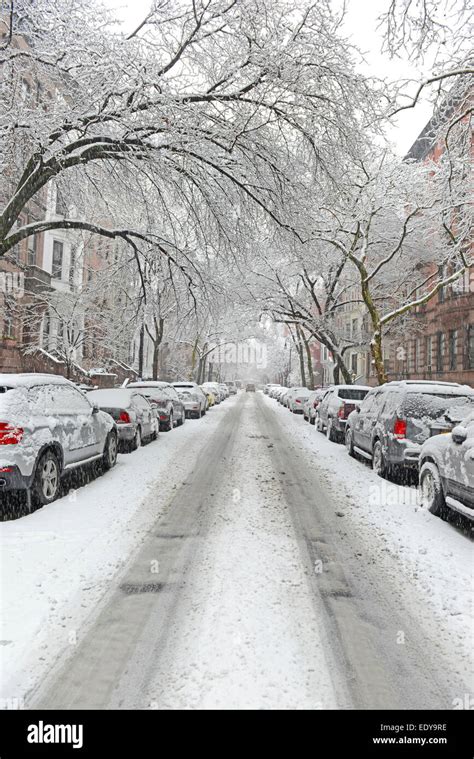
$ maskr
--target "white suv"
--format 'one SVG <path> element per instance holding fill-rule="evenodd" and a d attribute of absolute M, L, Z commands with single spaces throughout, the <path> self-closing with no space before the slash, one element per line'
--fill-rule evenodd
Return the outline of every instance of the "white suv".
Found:
<path fill-rule="evenodd" d="M 66 471 L 94 461 L 101 461 L 105 470 L 115 466 L 117 455 L 117 428 L 111 416 L 92 404 L 82 392 L 71 382 L 60 376 L 44 374 L 0 374 L 0 502 L 3 493 L 12 490 L 28 490 L 41 505 L 52 502 L 59 494 L 61 477 Z"/>

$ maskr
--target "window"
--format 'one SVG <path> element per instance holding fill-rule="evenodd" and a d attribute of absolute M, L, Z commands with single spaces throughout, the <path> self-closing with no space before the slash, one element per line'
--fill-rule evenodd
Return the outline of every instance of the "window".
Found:
<path fill-rule="evenodd" d="M 45 313 L 43 320 L 42 340 L 42 344 L 43 348 L 48 349 L 49 347 L 49 340 L 51 328 L 51 321 L 49 313 Z"/>
<path fill-rule="evenodd" d="M 37 237 L 34 233 L 32 236 L 28 238 L 28 265 L 31 266 L 36 265 L 37 255 Z"/>
<path fill-rule="evenodd" d="M 418 372 L 422 370 L 422 341 L 420 337 L 415 340 L 415 371 Z"/>
<path fill-rule="evenodd" d="M 14 317 L 13 308 L 11 304 L 6 301 L 5 302 L 4 318 L 3 329 L 3 337 L 12 339 L 15 337 L 14 322 Z"/>
<path fill-rule="evenodd" d="M 352 336 L 353 340 L 359 339 L 358 338 L 358 319 L 353 319 L 352 322 Z"/>
<path fill-rule="evenodd" d="M 30 102 L 31 96 L 31 87 L 28 81 L 22 78 L 20 86 L 20 97 L 21 101 L 25 104 Z"/>
<path fill-rule="evenodd" d="M 358 361 L 358 357 L 357 353 L 353 353 L 351 356 L 351 370 L 354 375 L 357 376 Z"/>
<path fill-rule="evenodd" d="M 445 350 L 445 337 L 444 333 L 438 332 L 437 335 L 437 346 L 436 365 L 436 369 L 438 373 L 443 371 L 444 358 Z"/>
<path fill-rule="evenodd" d="M 67 216 L 67 206 L 64 199 L 63 195 L 60 189 L 57 186 L 56 190 L 56 194 L 55 213 L 62 216 Z"/>
<path fill-rule="evenodd" d="M 467 369 L 474 369 L 474 324 L 470 324 L 467 330 Z"/>
<path fill-rule="evenodd" d="M 63 243 L 55 240 L 53 243 L 52 271 L 52 276 L 55 278 L 60 279 L 62 278 L 63 260 Z"/>
<path fill-rule="evenodd" d="M 432 370 L 432 362 L 433 344 L 431 336 L 427 336 L 425 341 L 426 359 L 426 366 L 427 370 Z"/>
<path fill-rule="evenodd" d="M 456 370 L 457 366 L 457 348 L 458 334 L 457 330 L 449 331 L 449 368 L 451 371 Z"/>
<path fill-rule="evenodd" d="M 438 292 L 439 298 L 439 302 L 442 303 L 446 300 L 446 286 L 442 286 Z M 438 268 L 438 277 L 439 281 L 442 281 L 445 277 L 446 275 L 445 266 L 441 265 Z"/>

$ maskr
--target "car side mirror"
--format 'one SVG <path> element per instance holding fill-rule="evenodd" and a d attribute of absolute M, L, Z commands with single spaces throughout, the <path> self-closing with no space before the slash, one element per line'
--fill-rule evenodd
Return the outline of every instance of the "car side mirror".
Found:
<path fill-rule="evenodd" d="M 462 444 L 466 440 L 467 436 L 467 429 L 460 425 L 453 427 L 452 434 L 452 439 L 454 443 L 458 444 Z"/>
<path fill-rule="evenodd" d="M 100 409 L 98 405 L 95 403 L 93 403 L 92 408 L 92 414 L 96 414 L 99 413 Z"/>

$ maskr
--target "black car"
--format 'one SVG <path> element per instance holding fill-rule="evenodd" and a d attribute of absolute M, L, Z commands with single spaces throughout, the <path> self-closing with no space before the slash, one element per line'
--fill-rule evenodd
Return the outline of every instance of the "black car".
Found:
<path fill-rule="evenodd" d="M 468 386 L 459 384 L 427 381 L 407 381 L 390 382 L 372 389 L 366 396 L 360 407 L 349 415 L 345 435 L 346 446 L 350 455 L 358 454 L 370 460 L 375 471 L 381 476 L 402 470 L 412 469 L 417 470 L 421 446 L 432 435 L 451 430 L 449 410 L 461 406 L 474 409 L 474 390 Z"/>
<path fill-rule="evenodd" d="M 180 426 L 185 422 L 186 416 L 184 404 L 180 398 L 175 387 L 169 383 L 158 381 L 143 381 L 130 383 L 126 387 L 139 389 L 140 393 L 148 399 L 152 405 L 157 407 L 159 414 L 159 422 L 160 430 L 171 431 L 174 426 Z"/>

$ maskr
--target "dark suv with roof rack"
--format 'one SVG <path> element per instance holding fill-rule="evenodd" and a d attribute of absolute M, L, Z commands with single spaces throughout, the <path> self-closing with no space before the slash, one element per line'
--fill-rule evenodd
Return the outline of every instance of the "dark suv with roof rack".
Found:
<path fill-rule="evenodd" d="M 466 385 L 442 382 L 407 380 L 390 382 L 372 389 L 367 395 L 359 408 L 352 412 L 348 417 L 345 437 L 346 447 L 351 455 L 358 454 L 370 460 L 375 471 L 382 476 L 405 469 L 417 469 L 421 446 L 430 436 L 450 431 L 456 422 L 461 407 L 465 410 L 474 409 L 474 390 Z"/>

